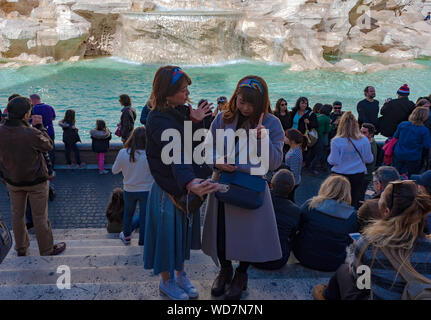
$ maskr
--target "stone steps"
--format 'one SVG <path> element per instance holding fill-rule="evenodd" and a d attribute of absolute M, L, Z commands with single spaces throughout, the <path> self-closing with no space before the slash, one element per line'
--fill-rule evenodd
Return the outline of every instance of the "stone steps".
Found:
<path fill-rule="evenodd" d="M 18 257 L 13 249 L 0 266 L 0 300 L 19 299 L 40 299 L 44 300 L 57 299 L 134 299 L 163 299 L 158 291 L 159 277 L 154 275 L 152 270 L 146 270 L 143 266 L 143 247 L 138 245 L 138 235 L 134 232 L 131 246 L 124 246 L 117 234 L 107 234 L 106 229 L 57 229 L 53 230 L 55 242 L 66 241 L 67 245 L 66 251 L 58 256 L 39 257 L 37 244 L 34 234 L 30 235 L 31 243 L 28 257 Z M 312 299 L 311 290 L 315 284 L 327 282 L 331 274 L 307 269 L 291 260 L 288 265 L 277 271 L 265 271 L 250 267 L 248 289 L 243 298 L 256 300 L 269 299 Z M 185 262 L 185 269 L 189 276 L 200 292 L 200 299 L 214 299 L 210 294 L 211 285 L 218 271 L 211 258 L 199 250 L 191 252 L 190 260 Z M 71 289 L 60 290 L 57 286 L 57 281 L 61 274 L 57 272 L 57 268 L 64 265 L 69 266 L 71 273 Z"/>
<path fill-rule="evenodd" d="M 154 277 L 151 280 L 147 279 L 141 282 L 127 283 L 123 282 L 101 283 L 74 283 L 70 289 L 59 290 L 56 285 L 48 285 L 44 284 L 2 287 L 0 297 L 3 300 L 158 300 L 166 298 L 160 294 L 158 289 L 159 281 L 159 277 Z M 314 281 L 307 284 L 307 290 L 304 290 L 303 283 L 289 279 L 285 279 L 274 282 L 270 282 L 265 279 L 257 279 L 248 282 L 248 288 L 243 294 L 243 300 L 306 300 L 311 299 L 313 285 L 320 283 L 320 281 Z M 200 280 L 199 282 L 193 281 L 199 292 L 199 300 L 220 300 L 223 298 L 215 298 L 210 295 L 211 287 L 213 280 Z"/>

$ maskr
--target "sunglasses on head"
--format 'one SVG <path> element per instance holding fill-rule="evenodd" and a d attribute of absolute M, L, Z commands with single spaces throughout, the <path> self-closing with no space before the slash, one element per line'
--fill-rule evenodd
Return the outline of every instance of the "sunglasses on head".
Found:
<path fill-rule="evenodd" d="M 393 185 L 392 186 L 391 199 L 391 203 L 388 207 L 392 210 L 394 203 L 394 196 L 398 194 L 396 194 L 397 190 L 395 189 L 399 189 L 399 186 L 403 184 L 413 184 L 417 185 L 417 182 L 414 180 L 403 180 L 399 181 L 392 181 L 387 184 Z"/>

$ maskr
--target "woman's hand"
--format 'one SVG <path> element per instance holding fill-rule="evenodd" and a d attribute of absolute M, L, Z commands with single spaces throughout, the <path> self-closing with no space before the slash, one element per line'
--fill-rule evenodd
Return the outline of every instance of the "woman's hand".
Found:
<path fill-rule="evenodd" d="M 217 183 L 213 183 L 210 179 L 203 181 L 203 179 L 196 178 L 187 184 L 186 189 L 191 192 L 197 195 L 202 199 L 204 195 L 209 194 L 217 190 L 218 186 L 218 184 Z"/>
<path fill-rule="evenodd" d="M 310 122 L 308 119 L 304 119 L 304 123 L 309 124 Z"/>
<path fill-rule="evenodd" d="M 214 165 L 214 167 L 222 171 L 230 172 L 234 172 L 237 168 L 238 167 L 230 164 L 224 163 L 219 163 L 217 162 L 222 162 L 218 159 Z M 223 157 L 223 162 L 226 162 L 227 155 Z"/>
<path fill-rule="evenodd" d="M 211 105 L 212 107 L 213 103 L 208 103 L 208 101 L 205 101 L 199 105 L 197 109 L 193 109 L 191 105 L 189 103 L 188 105 L 190 112 L 190 117 L 193 122 L 199 122 L 203 120 L 206 116 L 212 115 L 212 110 Z"/>
<path fill-rule="evenodd" d="M 266 128 L 262 124 L 264 116 L 264 113 L 262 113 L 259 119 L 258 125 L 257 126 L 254 132 L 255 132 L 257 139 L 262 139 L 260 138 L 265 137 L 266 132 Z"/>
<path fill-rule="evenodd" d="M 230 172 L 234 172 L 237 168 L 237 166 L 235 166 L 228 164 L 215 164 L 214 167 L 222 171 Z"/>

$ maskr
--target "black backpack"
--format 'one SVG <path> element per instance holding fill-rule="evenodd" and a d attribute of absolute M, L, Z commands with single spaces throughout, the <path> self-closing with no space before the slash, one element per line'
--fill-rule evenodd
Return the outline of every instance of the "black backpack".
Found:
<path fill-rule="evenodd" d="M 4 224 L 2 220 L 0 220 L 0 263 L 2 263 L 2 262 L 7 255 L 10 250 L 12 246 L 12 237 L 10 232 L 6 225 Z"/>

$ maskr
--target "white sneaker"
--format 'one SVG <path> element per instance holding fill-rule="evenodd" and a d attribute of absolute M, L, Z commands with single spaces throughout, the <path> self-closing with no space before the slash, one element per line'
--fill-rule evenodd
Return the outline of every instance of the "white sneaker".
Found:
<path fill-rule="evenodd" d="M 131 241 L 131 236 L 127 237 L 124 236 L 124 232 L 121 232 L 119 235 L 119 237 L 123 242 L 125 245 L 130 245 Z"/>
<path fill-rule="evenodd" d="M 172 300 L 186 300 L 190 299 L 186 292 L 179 287 L 174 279 L 168 279 L 164 284 L 161 278 L 160 281 L 159 288 L 160 292 L 168 297 Z"/>
<path fill-rule="evenodd" d="M 197 298 L 199 294 L 198 291 L 191 282 L 188 278 L 186 273 L 183 270 L 178 277 L 176 273 L 175 275 L 175 279 L 178 286 L 185 291 L 189 298 Z"/>

